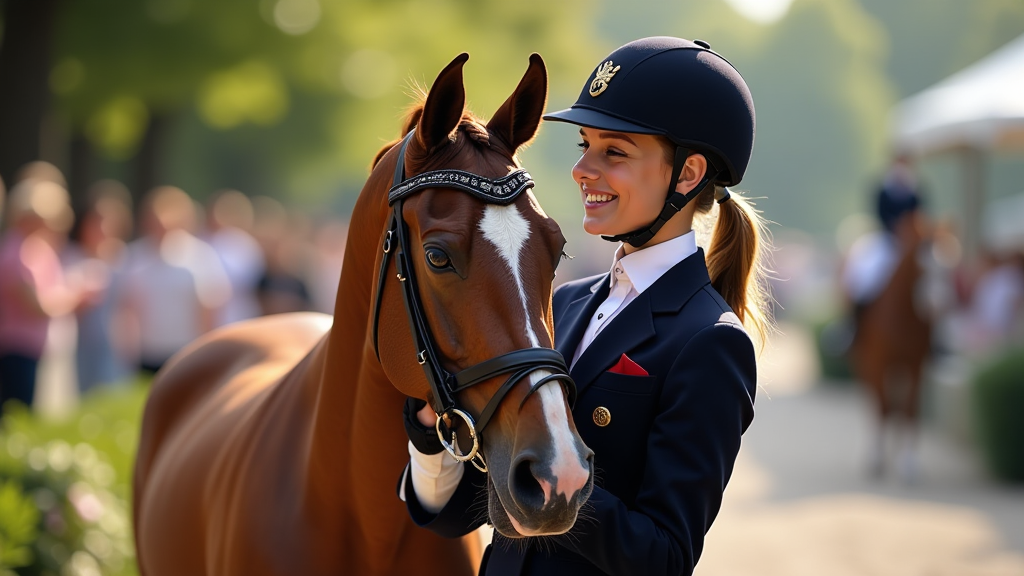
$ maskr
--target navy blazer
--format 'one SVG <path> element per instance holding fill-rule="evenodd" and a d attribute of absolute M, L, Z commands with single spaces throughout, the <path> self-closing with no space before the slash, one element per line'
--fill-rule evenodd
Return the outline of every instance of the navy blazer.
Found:
<path fill-rule="evenodd" d="M 579 391 L 572 417 L 583 440 L 595 453 L 595 489 L 570 534 L 545 538 L 551 542 L 511 541 L 498 535 L 485 553 L 483 571 L 486 576 L 593 574 L 690 575 L 703 549 L 704 537 L 720 508 L 722 497 L 740 447 L 740 438 L 753 419 L 756 381 L 755 353 L 750 339 L 734 313 L 710 283 L 702 249 L 673 267 L 626 307 L 597 336 L 570 371 Z M 609 293 L 609 278 L 606 274 L 561 285 L 552 296 L 557 350 L 570 362 L 593 314 Z M 421 509 L 408 477 L 405 491 L 409 512 L 416 523 L 445 536 L 463 535 L 483 524 L 477 505 L 487 477 L 469 465 L 451 501 L 436 516 Z M 625 354 L 646 370 L 650 376 L 636 376 L 607 372 Z M 605 428 L 596 425 L 593 414 L 599 406 L 611 411 L 611 421 Z"/>

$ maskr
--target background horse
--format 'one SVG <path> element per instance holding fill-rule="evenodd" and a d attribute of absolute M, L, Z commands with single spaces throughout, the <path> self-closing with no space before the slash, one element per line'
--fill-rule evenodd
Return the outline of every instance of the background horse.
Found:
<path fill-rule="evenodd" d="M 427 383 L 417 359 L 396 267 L 382 258 L 389 214 L 388 192 L 400 158 L 409 177 L 441 168 L 465 170 L 489 179 L 504 177 L 518 167 L 514 152 L 535 135 L 546 100 L 547 79 L 543 61 L 535 54 L 519 86 L 486 125 L 464 111 L 463 53 L 441 72 L 422 105 L 413 110 L 404 132 L 415 128 L 403 157 L 392 145 L 382 150 L 354 208 L 334 317 L 312 314 L 279 315 L 229 326 L 194 342 L 157 375 L 145 412 L 134 481 L 134 516 L 140 571 L 147 576 L 170 575 L 471 574 L 477 561 L 459 540 L 446 540 L 413 525 L 394 489 L 408 458 L 401 413 L 405 395 L 427 398 Z M 507 206 L 489 205 L 472 195 L 440 185 L 413 194 L 401 203 L 420 300 L 445 369 L 454 372 L 520 348 L 552 348 L 551 284 L 565 241 L 556 223 L 546 216 L 529 190 Z M 577 435 L 562 388 L 554 381 L 532 388 L 525 382 L 511 389 L 482 436 L 482 452 L 489 466 L 490 502 L 478 512 L 505 513 L 528 531 L 565 532 L 592 488 L 592 455 Z M 478 415 L 503 382 L 493 378 L 457 395 L 465 410 Z M 525 380 L 536 383 L 545 373 L 538 371 Z M 373 317 L 379 303 L 379 332 Z"/>
<path fill-rule="evenodd" d="M 930 314 L 919 296 L 923 270 L 920 261 L 921 249 L 929 239 L 925 217 L 918 212 L 911 212 L 900 220 L 896 228 L 900 253 L 888 283 L 875 299 L 865 306 L 859 315 L 852 350 L 853 365 L 858 377 L 867 387 L 875 406 L 877 419 L 875 446 L 871 464 L 873 473 L 882 474 L 885 464 L 885 438 L 887 429 L 903 425 L 902 473 L 906 480 L 913 480 L 916 473 L 916 441 L 923 367 L 931 346 L 931 329 Z"/>

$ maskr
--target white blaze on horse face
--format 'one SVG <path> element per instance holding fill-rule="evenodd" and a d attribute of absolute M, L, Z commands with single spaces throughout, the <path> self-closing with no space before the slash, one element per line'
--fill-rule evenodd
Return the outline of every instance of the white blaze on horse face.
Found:
<path fill-rule="evenodd" d="M 570 429 L 565 408 L 565 400 L 562 388 L 558 382 L 547 382 L 537 393 L 541 399 L 545 419 L 552 442 L 552 472 L 557 484 L 554 489 L 560 490 L 568 502 L 574 493 L 584 487 L 589 478 L 589 468 L 584 466 L 574 440 L 575 436 Z M 529 238 L 529 222 L 522 216 L 514 205 L 505 206 L 487 205 L 479 226 L 485 238 L 497 247 L 499 253 L 508 265 L 516 284 L 526 319 L 526 333 L 533 347 L 540 347 L 539 341 L 530 323 L 529 309 L 520 271 L 520 251 Z M 539 370 L 530 374 L 531 386 L 551 372 Z M 553 494 L 550 486 L 544 483 L 545 505 L 549 503 Z"/>
<path fill-rule="evenodd" d="M 590 477 L 589 466 L 585 466 L 574 440 L 576 436 L 570 428 L 565 408 L 565 400 L 562 387 L 558 382 L 549 382 L 541 386 L 537 393 L 541 398 L 544 416 L 552 439 L 554 455 L 551 464 L 552 474 L 556 481 L 555 490 L 564 496 L 568 504 L 575 493 L 585 487 Z M 550 373 L 546 371 L 536 371 L 531 374 L 531 385 Z M 545 496 L 545 506 L 549 503 L 553 495 L 549 486 L 541 483 Z"/>
<path fill-rule="evenodd" d="M 527 299 L 522 279 L 520 267 L 520 251 L 529 238 L 530 232 L 529 222 L 522 216 L 514 205 L 503 206 L 487 205 L 479 225 L 484 237 L 494 245 L 509 267 L 514 279 L 523 308 L 526 325 L 526 334 L 533 347 L 540 347 L 539 341 L 531 325 Z"/>

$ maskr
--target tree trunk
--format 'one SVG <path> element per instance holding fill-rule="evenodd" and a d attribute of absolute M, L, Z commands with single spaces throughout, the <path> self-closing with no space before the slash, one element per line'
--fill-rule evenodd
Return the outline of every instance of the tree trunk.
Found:
<path fill-rule="evenodd" d="M 88 194 L 89 188 L 96 179 L 95 168 L 95 157 L 91 143 L 82 131 L 76 130 L 70 141 L 68 187 L 76 217 L 75 232 L 74 236 L 77 237 L 78 227 L 82 217 L 87 209 L 89 201 Z"/>
<path fill-rule="evenodd" d="M 144 137 L 135 158 L 135 181 L 131 189 L 133 200 L 136 207 L 141 207 L 141 198 L 150 190 L 156 186 L 164 184 L 163 179 L 162 164 L 165 140 L 172 119 L 166 114 L 153 111 L 150 116 Z"/>
<path fill-rule="evenodd" d="M 50 90 L 48 84 L 53 29 L 58 0 L 8 0 L 0 4 L 4 11 L 3 21 L 4 27 L 0 48 L 0 174 L 7 183 L 11 184 L 18 168 L 28 162 L 39 159 L 42 120 L 49 103 Z"/>

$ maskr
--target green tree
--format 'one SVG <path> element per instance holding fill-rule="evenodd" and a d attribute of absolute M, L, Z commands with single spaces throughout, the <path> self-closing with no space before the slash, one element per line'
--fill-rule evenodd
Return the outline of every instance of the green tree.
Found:
<path fill-rule="evenodd" d="M 51 80 L 62 116 L 104 154 L 120 160 L 146 151 L 154 119 L 172 118 L 168 133 L 152 140 L 165 143 L 161 179 L 181 183 L 201 194 L 217 186 L 237 186 L 252 192 L 323 199 L 348 182 L 361 180 L 371 155 L 387 137 L 397 134 L 401 109 L 410 102 L 404 84 L 410 76 L 423 83 L 460 51 L 473 52 L 474 64 L 467 71 L 471 97 L 495 109 L 524 68 L 529 51 L 543 52 L 554 74 L 573 67 L 585 39 L 586 21 L 572 15 L 584 12 L 580 0 L 560 3 L 441 0 L 434 2 L 397 1 L 221 0 L 200 3 L 193 0 L 103 0 L 69 5 L 59 20 L 57 57 Z"/>

